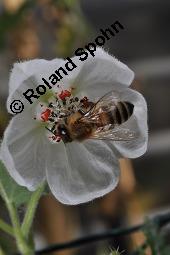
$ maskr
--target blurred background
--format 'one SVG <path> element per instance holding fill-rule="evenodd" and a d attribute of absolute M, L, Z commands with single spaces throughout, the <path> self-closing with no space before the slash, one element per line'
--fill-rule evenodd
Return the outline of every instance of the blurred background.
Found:
<path fill-rule="evenodd" d="M 167 210 L 170 200 L 170 168 L 169 164 L 170 150 L 170 36 L 169 32 L 170 16 L 170 1 L 162 0 L 142 0 L 138 1 L 130 0 L 84 0 L 80 1 L 76 0 L 0 0 L 0 133 L 1 137 L 10 117 L 7 113 L 5 104 L 8 93 L 8 85 L 9 73 L 14 62 L 36 58 L 51 59 L 57 57 L 67 57 L 72 55 L 76 49 L 92 41 L 100 34 L 99 30 L 107 28 L 117 20 L 126 28 L 107 42 L 104 48 L 135 71 L 136 76 L 132 86 L 144 95 L 148 103 L 149 119 L 149 145 L 147 153 L 141 158 L 133 160 L 121 160 L 121 180 L 116 190 L 102 198 L 87 204 L 73 207 L 65 206 L 56 201 L 52 196 L 42 197 L 35 221 L 35 237 L 37 249 L 44 247 L 48 244 L 67 241 L 77 237 L 103 231 L 112 228 L 141 222 L 144 216 Z M 91 254 L 95 255 L 108 254 L 112 247 L 119 247 L 120 251 L 125 250 L 126 255 L 144 240 L 143 234 L 139 233 L 126 237 L 88 245 L 79 249 L 62 251 L 52 254 L 67 255 L 80 255 Z M 0 207 L 0 215 L 6 217 L 2 201 Z M 6 239 L 5 235 L 0 242 Z"/>

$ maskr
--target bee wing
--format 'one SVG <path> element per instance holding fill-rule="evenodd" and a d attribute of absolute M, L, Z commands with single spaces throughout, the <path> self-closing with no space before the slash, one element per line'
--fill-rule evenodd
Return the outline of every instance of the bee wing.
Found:
<path fill-rule="evenodd" d="M 83 116 L 79 120 L 80 123 L 89 123 L 93 124 L 97 123 L 100 118 L 101 112 L 106 113 L 112 111 L 116 108 L 116 103 L 121 100 L 120 99 L 118 93 L 113 91 L 110 91 L 110 92 L 106 94 L 101 98 L 100 98 L 94 106 Z M 130 130 L 126 128 L 121 127 L 121 125 L 116 125 L 111 124 L 101 127 L 99 127 L 93 132 L 89 138 L 92 139 L 100 139 L 105 140 L 103 139 L 118 141 L 127 141 L 131 140 L 135 138 L 135 133 Z"/>
<path fill-rule="evenodd" d="M 107 106 L 105 105 L 110 106 L 115 105 L 115 102 L 120 99 L 117 93 L 118 92 L 112 91 L 109 92 L 99 99 L 96 104 L 96 108 L 102 107 L 103 106 Z"/>
<path fill-rule="evenodd" d="M 107 131 L 105 127 L 102 131 L 102 128 L 99 128 L 88 138 L 93 139 L 107 140 L 120 141 L 130 141 L 136 138 L 135 132 L 133 132 L 130 130 L 126 128 L 123 128 L 119 126 L 115 128 L 109 127 Z"/>
<path fill-rule="evenodd" d="M 105 113 L 109 112 L 114 110 L 116 106 L 116 102 L 120 100 L 116 92 L 112 91 L 110 91 L 110 92 L 106 94 L 95 103 L 89 111 L 83 115 L 79 121 L 83 123 L 83 122 L 94 123 L 98 120 L 99 117 L 102 112 Z"/>

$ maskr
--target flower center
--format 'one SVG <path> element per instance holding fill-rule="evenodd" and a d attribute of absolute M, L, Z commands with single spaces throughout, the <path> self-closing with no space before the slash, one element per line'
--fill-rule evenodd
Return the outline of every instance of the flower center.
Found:
<path fill-rule="evenodd" d="M 72 95 L 71 90 L 62 90 L 61 92 L 57 93 L 56 93 L 51 97 L 46 105 L 42 103 L 39 104 L 40 109 L 35 119 L 37 119 L 42 122 L 45 123 L 45 128 L 47 129 L 47 133 L 48 137 L 52 142 L 57 143 L 61 141 L 62 140 L 65 142 L 67 139 L 69 142 L 69 135 L 67 131 L 66 124 L 68 116 L 69 116 L 74 113 L 79 111 L 83 112 L 85 111 L 86 112 L 89 108 L 90 102 L 89 102 L 87 97 L 80 98 Z"/>

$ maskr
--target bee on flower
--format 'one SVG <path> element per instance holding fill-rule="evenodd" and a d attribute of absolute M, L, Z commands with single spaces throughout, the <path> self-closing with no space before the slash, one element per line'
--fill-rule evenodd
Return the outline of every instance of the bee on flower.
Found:
<path fill-rule="evenodd" d="M 147 108 L 146 103 L 142 95 L 138 92 L 129 88 L 135 74 L 125 65 L 107 53 L 102 48 L 97 48 L 95 57 L 90 57 L 84 62 L 80 62 L 75 56 L 73 59 L 77 66 L 68 76 L 66 76 L 55 86 L 31 105 L 27 104 L 23 112 L 13 117 L 5 131 L 1 147 L 0 157 L 10 174 L 15 180 L 19 184 L 26 187 L 33 192 L 42 182 L 46 180 L 54 196 L 60 201 L 65 204 L 77 204 L 87 202 L 96 198 L 104 195 L 115 188 L 119 179 L 119 158 L 123 157 L 132 158 L 138 157 L 145 153 L 147 146 L 148 135 L 147 124 Z M 10 104 L 15 98 L 23 100 L 23 92 L 27 89 L 35 88 L 39 82 L 44 73 L 48 75 L 64 63 L 64 60 L 56 59 L 49 61 L 38 59 L 15 64 L 12 70 L 9 85 L 9 96 L 7 102 L 7 107 L 10 113 Z"/>

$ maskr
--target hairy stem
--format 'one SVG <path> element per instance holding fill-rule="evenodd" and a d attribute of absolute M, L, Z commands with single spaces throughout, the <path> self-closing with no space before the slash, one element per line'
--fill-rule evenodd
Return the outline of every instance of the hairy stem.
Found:
<path fill-rule="evenodd" d="M 2 230 L 8 234 L 14 237 L 14 232 L 12 227 L 1 219 L 0 220 L 0 229 Z"/>
<path fill-rule="evenodd" d="M 32 249 L 26 242 L 22 233 L 20 223 L 18 218 L 17 211 L 13 203 L 9 202 L 7 205 L 8 210 L 10 215 L 11 220 L 14 230 L 14 232 L 18 248 L 20 252 L 24 255 L 32 255 L 34 254 Z"/>
<path fill-rule="evenodd" d="M 27 207 L 27 209 L 22 225 L 22 232 L 25 238 L 28 239 L 30 231 L 34 217 L 37 206 L 40 198 L 45 187 L 46 183 L 44 181 L 44 183 L 40 185 L 38 189 L 34 192 L 33 193 Z"/>
<path fill-rule="evenodd" d="M 0 248 L 0 255 L 5 255 L 5 253 L 1 247 Z"/>
<path fill-rule="evenodd" d="M 14 204 L 10 201 L 2 184 L 0 182 L 0 193 L 2 197 L 3 198 L 8 210 L 11 221 L 12 222 L 13 230 L 17 245 L 18 249 L 21 253 L 23 255 L 33 255 L 34 253 L 31 247 L 29 247 L 29 246 L 25 240 L 21 230 L 21 228 L 18 216 L 17 209 L 16 209 Z"/>

